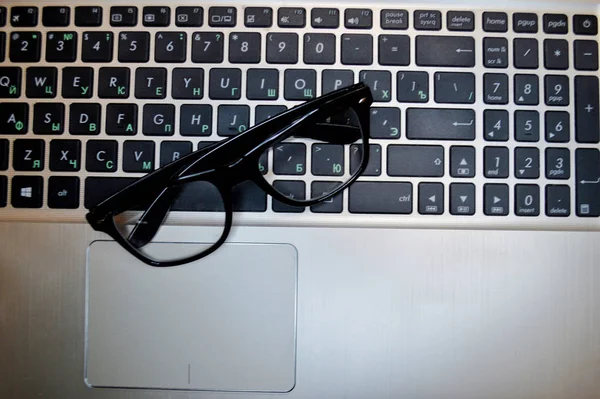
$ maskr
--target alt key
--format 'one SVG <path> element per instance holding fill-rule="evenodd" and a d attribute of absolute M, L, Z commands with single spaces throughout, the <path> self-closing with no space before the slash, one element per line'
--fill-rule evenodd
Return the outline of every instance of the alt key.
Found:
<path fill-rule="evenodd" d="M 54 176 L 49 178 L 48 187 L 48 207 L 56 209 L 76 209 L 79 207 L 80 187 L 80 182 L 78 177 L 66 176 Z"/>

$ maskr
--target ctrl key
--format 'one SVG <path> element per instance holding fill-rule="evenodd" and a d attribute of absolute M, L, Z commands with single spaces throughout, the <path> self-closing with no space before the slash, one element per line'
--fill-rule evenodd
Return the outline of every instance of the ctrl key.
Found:
<path fill-rule="evenodd" d="M 411 214 L 413 206 L 412 184 L 407 182 L 355 182 L 349 189 L 349 212 L 354 213 L 381 214 Z"/>
<path fill-rule="evenodd" d="M 43 178 L 40 176 L 15 176 L 12 178 L 11 199 L 11 203 L 14 208 L 41 208 L 43 203 Z"/>

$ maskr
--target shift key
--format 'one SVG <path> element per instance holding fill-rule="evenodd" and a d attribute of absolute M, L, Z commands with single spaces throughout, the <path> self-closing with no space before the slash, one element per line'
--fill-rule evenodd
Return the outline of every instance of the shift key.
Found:
<path fill-rule="evenodd" d="M 412 213 L 412 184 L 407 182 L 364 182 L 360 181 L 353 184 L 349 189 L 349 211 L 352 213 L 365 213 L 369 214 L 373 213 L 384 214 L 408 214 Z"/>
<path fill-rule="evenodd" d="M 389 145 L 387 156 L 387 168 L 389 176 L 418 177 L 440 177 L 444 176 L 444 148 L 440 146 L 412 145 Z"/>
<path fill-rule="evenodd" d="M 576 210 L 578 216 L 583 217 L 596 217 L 600 216 L 600 150 L 592 148 L 576 149 L 576 199 L 577 203 Z"/>
<path fill-rule="evenodd" d="M 475 114 L 473 110 L 467 109 L 438 109 L 416 108 L 408 108 L 406 115 L 406 135 L 408 139 L 425 140 L 475 140 Z"/>

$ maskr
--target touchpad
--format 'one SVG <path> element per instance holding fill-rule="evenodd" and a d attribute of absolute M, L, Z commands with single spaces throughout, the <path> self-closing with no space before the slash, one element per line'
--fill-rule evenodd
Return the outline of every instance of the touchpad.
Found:
<path fill-rule="evenodd" d="M 296 337 L 297 253 L 293 246 L 281 244 L 226 244 L 208 257 L 186 265 L 169 268 L 155 268 L 140 262 L 112 241 L 96 241 L 89 246 L 87 268 L 86 356 L 86 382 L 91 387 L 104 387 L 236 391 L 289 392 L 295 385 Z M 185 254 L 196 243 L 158 243 L 153 250 Z"/>

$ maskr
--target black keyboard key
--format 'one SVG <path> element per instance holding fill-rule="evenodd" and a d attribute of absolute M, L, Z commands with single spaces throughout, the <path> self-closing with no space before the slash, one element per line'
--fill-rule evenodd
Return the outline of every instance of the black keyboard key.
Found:
<path fill-rule="evenodd" d="M 540 168 L 539 149 L 537 148 L 518 147 L 515 149 L 514 170 L 515 177 L 519 179 L 537 179 L 540 175 Z"/>
<path fill-rule="evenodd" d="M 91 98 L 94 90 L 94 70 L 89 67 L 65 67 L 62 71 L 63 74 L 61 88 L 62 86 L 62 98 L 69 98 L 80 99 Z"/>
<path fill-rule="evenodd" d="M 505 184 L 484 184 L 484 214 L 490 216 L 505 216 L 509 214 L 509 186 Z"/>
<path fill-rule="evenodd" d="M 545 160 L 546 170 L 545 174 L 547 179 L 562 179 L 564 180 L 569 179 L 571 174 L 570 169 L 570 153 L 568 148 L 547 148 L 545 154 Z"/>
<path fill-rule="evenodd" d="M 235 186 L 232 190 L 232 207 L 235 212 L 265 212 L 267 207 L 267 197 L 266 192 L 252 181 L 246 181 Z"/>
<path fill-rule="evenodd" d="M 441 11 L 423 10 L 416 10 L 414 13 L 414 26 L 416 30 L 427 30 L 434 31 L 441 30 L 442 19 L 441 18 Z"/>
<path fill-rule="evenodd" d="M 351 8 L 346 9 L 344 18 L 345 24 L 346 29 L 371 29 L 373 24 L 373 14 L 372 10 L 368 9 L 356 9 Z"/>
<path fill-rule="evenodd" d="M 126 140 L 123 145 L 123 172 L 142 173 L 149 172 L 154 170 L 155 144 L 153 141 L 138 141 Z"/>
<path fill-rule="evenodd" d="M 538 111 L 516 111 L 514 117 L 514 124 L 515 140 L 521 142 L 538 142 L 539 138 L 540 124 Z"/>
<path fill-rule="evenodd" d="M 342 34 L 342 44 L 341 63 L 347 65 L 371 65 L 373 62 L 373 37 L 369 34 Z"/>
<path fill-rule="evenodd" d="M 70 133 L 76 135 L 97 135 L 100 133 L 101 113 L 101 108 L 100 104 L 90 103 L 73 103 L 70 105 L 69 130 Z"/>
<path fill-rule="evenodd" d="M 167 86 L 167 72 L 166 68 L 136 68 L 135 85 L 135 97 L 138 99 L 164 99 L 166 96 Z"/>
<path fill-rule="evenodd" d="M 418 177 L 440 177 L 444 176 L 444 148 L 440 146 L 406 145 L 391 145 L 387 147 L 387 171 L 389 176 Z"/>
<path fill-rule="evenodd" d="M 384 29 L 391 29 L 404 30 L 408 29 L 408 20 L 409 18 L 407 10 L 391 9 L 383 9 L 380 14 L 381 28 Z"/>
<path fill-rule="evenodd" d="M 573 29 L 575 34 L 582 35 L 598 35 L 598 20 L 597 16 L 593 15 L 573 15 Z"/>
<path fill-rule="evenodd" d="M 78 140 L 52 140 L 50 143 L 49 166 L 51 171 L 72 172 L 79 171 L 81 167 L 81 142 Z"/>
<path fill-rule="evenodd" d="M 523 38 L 518 38 L 513 40 L 514 48 L 513 54 L 514 58 L 514 67 L 520 69 L 537 69 L 539 66 L 539 52 L 537 39 Z"/>
<path fill-rule="evenodd" d="M 8 169 L 9 147 L 9 143 L 7 139 L 0 139 L 0 170 L 6 170 Z"/>
<path fill-rule="evenodd" d="M 418 187 L 418 193 L 419 197 L 418 204 L 418 212 L 423 215 L 440 215 L 444 213 L 444 185 L 441 183 L 420 183 Z"/>
<path fill-rule="evenodd" d="M 173 136 L 175 129 L 175 106 L 170 104 L 146 104 L 143 108 L 143 134 L 151 136 Z"/>
<path fill-rule="evenodd" d="M 148 6 L 143 8 L 143 14 L 142 21 L 144 26 L 149 27 L 164 27 L 169 26 L 170 22 L 170 7 L 160 6 Z"/>
<path fill-rule="evenodd" d="M 259 63 L 261 58 L 261 37 L 260 33 L 251 32 L 234 32 L 229 35 L 229 62 L 234 63 Z"/>
<path fill-rule="evenodd" d="M 77 32 L 47 32 L 46 51 L 46 62 L 75 62 L 77 55 Z"/>
<path fill-rule="evenodd" d="M 279 71 L 276 69 L 249 69 L 247 73 L 246 88 L 246 97 L 251 100 L 276 100 L 279 96 Z"/>
<path fill-rule="evenodd" d="M 533 13 L 513 13 L 513 30 L 517 33 L 538 33 L 538 18 L 537 14 Z"/>
<path fill-rule="evenodd" d="M 570 97 L 569 80 L 568 76 L 560 75 L 545 75 L 545 104 L 549 106 L 568 106 L 570 102 Z"/>
<path fill-rule="evenodd" d="M 296 64 L 298 61 L 298 35 L 295 33 L 269 33 L 267 36 L 267 62 L 274 64 Z"/>
<path fill-rule="evenodd" d="M 223 62 L 224 46 L 223 47 L 224 39 L 224 35 L 220 32 L 196 32 L 193 34 L 192 47 L 192 61 L 195 63 L 219 63 Z"/>
<path fill-rule="evenodd" d="M 370 137 L 377 139 L 398 139 L 400 136 L 400 110 L 397 108 L 385 107 L 371 107 L 370 112 Z"/>
<path fill-rule="evenodd" d="M 407 66 L 410 64 L 410 40 L 409 36 L 403 35 L 380 35 L 378 39 L 378 60 L 380 65 Z"/>
<path fill-rule="evenodd" d="M 509 98 L 509 90 L 508 75 L 504 74 L 484 74 L 484 102 L 487 104 L 508 104 Z"/>
<path fill-rule="evenodd" d="M 509 64 L 508 57 L 509 52 L 508 49 L 508 43 L 507 39 L 503 38 L 484 38 L 484 57 L 483 61 L 485 67 L 490 68 L 507 68 Z"/>
<path fill-rule="evenodd" d="M 343 210 L 343 193 L 339 193 L 333 197 L 326 200 L 317 205 L 311 206 L 311 211 L 314 213 L 341 213 Z M 311 182 L 310 194 L 310 198 L 320 198 L 329 193 L 340 185 L 343 182 L 319 181 Z"/>
<path fill-rule="evenodd" d="M 583 217 L 600 217 L 600 150 L 592 148 L 580 149 L 576 150 L 575 160 L 576 168 L 576 207 L 577 215 Z"/>
<path fill-rule="evenodd" d="M 368 71 L 364 70 L 359 73 L 360 81 L 368 85 L 371 90 L 372 95 L 375 102 L 391 102 L 391 73 L 388 71 Z"/>
<path fill-rule="evenodd" d="M 274 188 L 281 194 L 292 199 L 301 200 L 305 200 L 305 183 L 302 181 L 291 181 L 277 180 L 273 182 Z M 273 198 L 273 211 L 279 213 L 301 213 L 305 211 L 304 207 L 291 206 L 283 203 Z"/>
<path fill-rule="evenodd" d="M 98 92 L 98 98 L 125 99 L 129 97 L 130 77 L 130 69 L 123 67 L 104 67 L 99 69 Z"/>
<path fill-rule="evenodd" d="M 422 35 L 416 37 L 416 61 L 418 66 L 455 67 L 471 67 L 475 66 L 475 41 L 473 37 L 450 36 L 426 36 Z"/>
<path fill-rule="evenodd" d="M 514 75 L 514 100 L 515 104 L 520 105 L 539 105 L 539 79 L 537 75 Z"/>
<path fill-rule="evenodd" d="M 402 182 L 369 182 L 359 181 L 350 186 L 348 193 L 349 197 L 349 213 L 386 214 L 412 214 L 412 183 Z"/>
<path fill-rule="evenodd" d="M 187 50 L 187 34 L 184 32 L 157 32 L 155 38 L 155 61 L 162 63 L 180 63 L 185 62 Z"/>
<path fill-rule="evenodd" d="M 138 108 L 137 104 L 122 103 L 122 104 L 115 103 L 111 104 L 108 104 L 106 108 L 106 126 L 105 130 L 107 135 L 115 135 L 132 136 L 137 134 L 137 130 Z"/>
<path fill-rule="evenodd" d="M 21 31 L 10 34 L 10 48 L 9 57 L 11 62 L 18 63 L 28 63 L 39 62 L 41 57 L 41 44 L 42 38 L 40 32 L 32 32 Z"/>
<path fill-rule="evenodd" d="M 12 180 L 11 199 L 11 203 L 14 208 L 41 208 L 43 204 L 43 188 L 44 184 L 43 177 L 39 176 L 14 176 Z"/>
<path fill-rule="evenodd" d="M 575 58 L 574 65 L 577 70 L 590 71 L 598 71 L 599 67 L 598 42 L 591 40 L 574 40 L 574 48 Z"/>
<path fill-rule="evenodd" d="M 334 64 L 336 56 L 336 40 L 335 35 L 326 33 L 313 33 L 304 35 L 304 64 Z"/>
<path fill-rule="evenodd" d="M 84 32 L 83 37 L 82 51 L 81 60 L 84 62 L 111 62 L 113 58 L 113 33 L 111 32 L 89 31 L 91 32 Z"/>
<path fill-rule="evenodd" d="M 484 137 L 486 141 L 508 141 L 509 137 L 509 116 L 508 111 L 502 110 L 484 110 Z"/>
<path fill-rule="evenodd" d="M 311 171 L 313 175 L 322 176 L 341 176 L 345 173 L 344 148 L 342 145 L 330 144 L 313 144 L 311 149 L 312 153 L 312 167 Z"/>
<path fill-rule="evenodd" d="M 52 98 L 56 97 L 57 83 L 57 69 L 53 67 L 29 67 L 26 72 L 26 94 L 28 98 Z"/>
<path fill-rule="evenodd" d="M 453 215 L 458 215 L 469 216 L 475 214 L 476 197 L 475 192 L 475 185 L 470 183 L 452 183 L 450 186 L 450 213 Z"/>
<path fill-rule="evenodd" d="M 114 172 L 117 170 L 118 154 L 118 145 L 117 141 L 109 140 L 89 140 L 86 145 L 86 170 L 89 172 Z"/>
<path fill-rule="evenodd" d="M 175 99 L 203 99 L 204 77 L 204 70 L 201 68 L 175 68 L 172 72 L 172 83 L 171 96 Z"/>
<path fill-rule="evenodd" d="M 366 168 L 361 176 L 381 176 L 382 152 L 380 144 L 369 144 L 369 160 Z M 360 145 L 352 145 L 350 151 L 350 172 L 353 176 L 359 167 L 363 159 L 363 152 L 364 146 Z"/>
<path fill-rule="evenodd" d="M 397 72 L 397 98 L 398 102 L 411 103 L 425 103 L 429 101 L 429 74 L 426 72 Z"/>
<path fill-rule="evenodd" d="M 600 117 L 599 108 L 599 80 L 597 76 L 576 76 L 574 92 L 575 96 L 575 133 L 577 142 L 582 143 L 598 143 L 600 140 L 600 125 L 598 122 Z"/>
<path fill-rule="evenodd" d="M 33 124 L 33 132 L 36 134 L 64 134 L 64 122 L 65 106 L 61 103 L 34 103 Z"/>
<path fill-rule="evenodd" d="M 273 173 L 280 175 L 304 175 L 306 172 L 306 145 L 303 143 L 283 143 L 275 146 L 273 150 Z"/>
<path fill-rule="evenodd" d="M 48 6 L 43 8 L 42 17 L 42 22 L 44 26 L 49 27 L 67 27 L 70 22 L 70 8 L 62 6 Z"/>
<path fill-rule="evenodd" d="M 55 209 L 76 209 L 79 207 L 80 187 L 80 181 L 78 177 L 62 176 L 53 176 L 49 178 L 48 185 L 48 207 Z"/>
<path fill-rule="evenodd" d="M 7 203 L 8 193 L 8 180 L 6 176 L 0 176 L 0 208 L 5 207 L 6 207 Z"/>
<path fill-rule="evenodd" d="M 304 8 L 296 7 L 281 7 L 278 11 L 278 26 L 282 28 L 301 28 L 305 27 L 306 23 L 306 11 Z"/>
<path fill-rule="evenodd" d="M 15 7 L 17 6 L 11 8 L 11 25 L 14 27 L 33 27 L 37 26 L 38 22 L 38 7 Z"/>
<path fill-rule="evenodd" d="M 6 7 L 0 6 L 0 27 L 4 27 L 6 24 L 7 15 L 7 11 Z"/>
<path fill-rule="evenodd" d="M 246 27 L 256 27 L 267 28 L 272 26 L 273 12 L 272 8 L 268 7 L 246 7 L 244 15 L 244 23 Z"/>
<path fill-rule="evenodd" d="M 505 147 L 484 147 L 484 176 L 487 178 L 509 178 L 509 150 Z"/>
<path fill-rule="evenodd" d="M 0 98 L 19 98 L 21 93 L 21 86 L 22 72 L 21 68 L 17 67 L 0 67 Z"/>
<path fill-rule="evenodd" d="M 406 110 L 407 126 L 406 134 L 408 139 L 427 140 L 475 140 L 475 114 L 473 110 L 467 109 L 438 109 L 416 108 L 410 108 Z"/>
<path fill-rule="evenodd" d="M 571 188 L 566 185 L 546 185 L 546 215 L 550 217 L 565 217 L 570 216 Z"/>
<path fill-rule="evenodd" d="M 102 21 L 103 11 L 101 7 L 93 6 L 79 6 L 75 8 L 75 25 L 81 27 L 96 27 L 101 25 Z"/>
<path fill-rule="evenodd" d="M 96 177 L 88 177 L 85 181 L 84 206 L 89 209 L 103 201 L 112 195 L 132 184 L 138 179 L 134 178 L 118 178 Z"/>
<path fill-rule="evenodd" d="M 131 6 L 113 6 L 110 10 L 110 22 L 111 26 L 116 27 L 133 27 L 137 25 L 138 11 L 137 7 Z"/>
<path fill-rule="evenodd" d="M 0 32 L 0 62 L 4 62 L 5 58 L 5 51 L 6 33 L 4 32 Z"/>
<path fill-rule="evenodd" d="M 16 139 L 13 144 L 13 169 L 16 171 L 39 171 L 44 169 L 45 153 L 45 144 L 44 140 L 34 139 Z"/>
<path fill-rule="evenodd" d="M 175 20 L 176 26 L 181 27 L 201 27 L 203 23 L 203 17 L 204 11 L 202 7 L 192 6 L 181 6 L 176 8 L 176 15 Z"/>
<path fill-rule="evenodd" d="M 475 162 L 476 157 L 475 148 L 470 146 L 452 146 L 450 150 L 450 176 L 457 178 L 470 178 L 474 177 L 476 173 Z"/>
<path fill-rule="evenodd" d="M 538 185 L 531 185 L 517 184 L 515 187 L 515 209 L 514 211 L 517 216 L 539 216 L 540 212 L 540 190 Z"/>
<path fill-rule="evenodd" d="M 473 12 L 467 11 L 448 11 L 447 16 L 447 27 L 449 31 L 466 31 L 470 32 L 474 31 L 475 27 L 475 17 Z"/>
<path fill-rule="evenodd" d="M 475 74 L 469 73 L 437 72 L 434 77 L 435 87 L 435 101 L 438 103 L 465 104 L 473 104 L 475 101 Z"/>
<path fill-rule="evenodd" d="M 332 92 L 341 88 L 351 86 L 354 82 L 354 75 L 353 71 L 349 70 L 329 70 L 327 69 L 322 71 L 322 94 L 326 94 Z"/>
<path fill-rule="evenodd" d="M 550 34 L 568 34 L 568 19 L 566 15 L 562 14 L 544 14 L 543 20 L 544 24 L 544 32 Z"/>
<path fill-rule="evenodd" d="M 287 110 L 287 107 L 282 105 L 258 105 L 255 109 L 255 125 L 259 124 Z"/>
<path fill-rule="evenodd" d="M 570 116 L 568 112 L 562 111 L 547 111 L 545 114 L 545 131 L 546 141 L 549 142 L 565 143 L 570 141 Z"/>
<path fill-rule="evenodd" d="M 236 100 L 241 98 L 241 69 L 212 68 L 210 71 L 209 84 L 209 96 L 212 99 L 227 100 Z"/>
<path fill-rule="evenodd" d="M 314 28 L 329 28 L 334 29 L 339 27 L 339 16 L 340 14 L 338 8 L 313 8 L 311 12 L 311 26 Z"/>
<path fill-rule="evenodd" d="M 28 132 L 28 125 L 29 105 L 26 103 L 0 103 L 0 132 L 7 135 L 14 134 L 24 134 Z"/>
<path fill-rule="evenodd" d="M 544 61 L 546 69 L 555 70 L 567 70 L 569 67 L 569 45 L 566 40 L 546 39 L 544 42 Z"/>
<path fill-rule="evenodd" d="M 218 107 L 217 130 L 217 134 L 220 136 L 234 136 L 248 129 L 250 121 L 250 108 L 245 105 L 221 105 Z"/>
<path fill-rule="evenodd" d="M 162 167 L 181 158 L 182 157 L 192 152 L 192 143 L 188 141 L 162 141 L 160 151 L 160 167 Z"/>
<path fill-rule="evenodd" d="M 287 69 L 284 74 L 284 96 L 286 100 L 308 100 L 314 98 L 316 95 L 316 71 L 307 69 L 301 69 L 295 70 Z"/>
<path fill-rule="evenodd" d="M 208 22 L 211 27 L 236 27 L 237 11 L 235 7 L 209 7 L 209 17 Z"/>
<path fill-rule="evenodd" d="M 483 29 L 487 32 L 498 32 L 502 33 L 508 31 L 508 17 L 506 13 L 502 12 L 483 12 Z"/>
<path fill-rule="evenodd" d="M 213 111 L 211 105 L 199 104 L 183 104 L 180 109 L 180 126 L 179 131 L 182 136 L 210 136 L 212 133 L 212 115 Z"/>
<path fill-rule="evenodd" d="M 122 63 L 145 63 L 149 61 L 150 45 L 150 34 L 147 32 L 122 32 L 119 34 L 118 55 L 118 60 Z"/>

